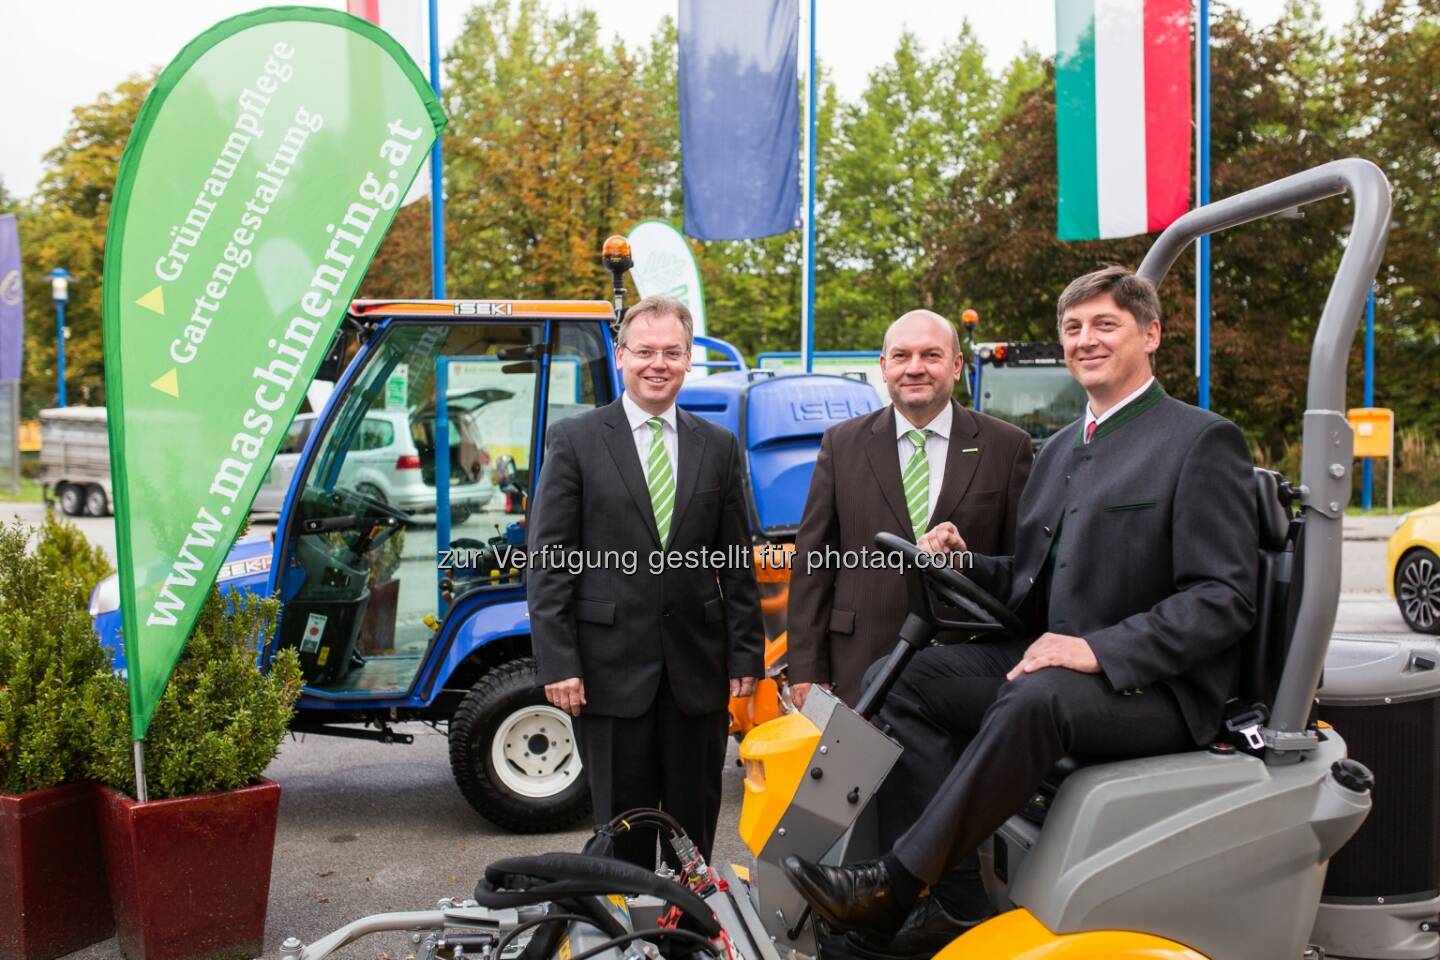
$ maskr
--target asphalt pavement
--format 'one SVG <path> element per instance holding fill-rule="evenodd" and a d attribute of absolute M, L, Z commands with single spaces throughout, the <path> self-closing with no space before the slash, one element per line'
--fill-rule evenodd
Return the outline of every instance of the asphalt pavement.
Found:
<path fill-rule="evenodd" d="M 279 943 L 292 934 L 306 943 L 354 919 L 379 912 L 432 909 L 440 897 L 468 897 L 486 864 L 505 856 L 558 850 L 577 851 L 588 835 L 588 828 L 543 835 L 512 835 L 488 823 L 466 804 L 451 779 L 444 733 L 417 723 L 396 727 L 416 737 L 410 746 L 312 736 L 287 739 L 265 775 L 282 785 L 282 798 L 273 867 L 265 958 L 279 957 Z M 1339 633 L 1383 636 L 1409 634 L 1386 590 L 1385 548 L 1395 517 L 1347 518 L 1342 593 L 1336 629 Z M 736 833 L 743 784 L 732 750 L 724 774 L 724 796 L 716 855 L 717 861 L 740 861 L 747 855 Z M 363 939 L 338 955 L 353 958 L 399 960 L 414 951 L 408 937 L 400 935 Z M 85 535 L 114 555 L 113 520 L 76 518 Z M 39 504 L 0 504 L 0 517 L 34 523 L 41 517 Z M 119 957 L 118 945 L 112 940 L 70 955 L 78 960 Z M 272 525 L 256 523 L 251 536 L 268 536 Z"/>

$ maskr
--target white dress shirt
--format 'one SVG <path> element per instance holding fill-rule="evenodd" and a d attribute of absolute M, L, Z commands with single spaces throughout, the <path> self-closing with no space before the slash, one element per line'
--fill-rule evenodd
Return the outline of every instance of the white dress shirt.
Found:
<path fill-rule="evenodd" d="M 648 465 L 653 433 L 648 421 L 657 415 L 648 413 L 632 400 L 628 394 L 622 394 L 622 402 L 636 447 L 640 462 L 648 483 Z M 678 441 L 676 404 L 672 404 L 667 410 L 658 415 L 664 422 L 662 437 L 673 474 L 678 484 Z"/>
<path fill-rule="evenodd" d="M 895 411 L 895 421 L 897 436 L 897 449 L 902 477 L 914 451 L 914 444 L 906 434 L 912 430 L 929 430 L 933 433 L 926 439 L 926 451 L 929 469 L 927 523 L 933 517 L 943 479 L 948 451 L 949 436 L 953 422 L 953 406 L 947 403 L 940 413 L 923 428 L 916 427 L 907 420 L 896 406 Z M 917 537 L 926 531 L 916 530 Z"/>
<path fill-rule="evenodd" d="M 1155 381 L 1153 375 L 1139 388 L 1111 407 L 1103 414 L 1096 417 L 1087 401 L 1085 418 L 1082 428 L 1082 437 L 1089 433 L 1090 423 L 1100 424 L 1104 422 L 1147 391 Z"/>

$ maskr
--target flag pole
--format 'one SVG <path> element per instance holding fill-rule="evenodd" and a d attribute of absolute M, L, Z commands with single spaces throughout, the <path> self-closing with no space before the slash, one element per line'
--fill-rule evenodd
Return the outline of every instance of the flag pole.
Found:
<path fill-rule="evenodd" d="M 133 762 L 136 780 L 136 800 L 141 803 L 148 802 L 148 791 L 144 768 L 143 739 L 132 740 L 133 752 Z"/>
<path fill-rule="evenodd" d="M 444 219 L 442 136 L 437 136 L 432 147 L 430 162 L 430 192 L 432 248 L 432 298 L 437 299 L 446 299 Z M 429 0 L 429 55 L 430 83 L 438 100 L 441 95 L 440 64 L 437 9 L 439 0 Z"/>
<path fill-rule="evenodd" d="M 1210 45 L 1209 0 L 1198 0 L 1196 63 L 1197 73 L 1197 207 L 1210 204 Z M 1210 409 L 1210 362 L 1211 306 L 1210 273 L 1211 261 L 1210 236 L 1207 232 L 1198 239 L 1196 250 L 1196 352 L 1197 404 L 1202 409 Z"/>
<path fill-rule="evenodd" d="M 1372 282 L 1366 305 L 1365 320 L 1363 406 L 1370 409 L 1374 406 L 1374 328 L 1375 288 Z M 1371 510 L 1373 501 L 1373 458 L 1367 457 L 1362 460 L 1362 509 L 1367 513 Z"/>
<path fill-rule="evenodd" d="M 808 97 L 805 178 L 806 186 L 806 209 L 803 240 L 803 271 L 802 294 L 803 304 L 801 352 L 805 373 L 813 372 L 814 337 L 815 235 L 815 166 L 817 122 L 816 43 L 816 0 L 809 0 L 809 36 L 807 82 Z"/>

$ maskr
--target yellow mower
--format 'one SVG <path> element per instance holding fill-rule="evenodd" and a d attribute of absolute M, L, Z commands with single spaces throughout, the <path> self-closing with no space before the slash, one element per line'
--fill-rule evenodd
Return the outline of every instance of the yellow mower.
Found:
<path fill-rule="evenodd" d="M 1390 216 L 1389 184 L 1374 164 L 1352 159 L 1333 162 L 1188 213 L 1161 235 L 1138 271 L 1157 285 L 1188 243 L 1205 234 L 1348 191 L 1353 203 L 1353 227 L 1314 340 L 1303 433 L 1302 484 L 1293 489 L 1269 471 L 1257 471 L 1255 501 L 1233 505 L 1259 514 L 1261 553 L 1257 624 L 1242 656 L 1242 693 L 1259 705 L 1248 751 L 1230 747 L 1092 765 L 1070 760 L 1052 773 L 1040 795 L 993 836 L 980 858 L 997 916 L 966 933 L 939 954 L 942 959 L 1195 958 L 1238 960 L 1314 957 L 1434 957 L 1439 951 L 1432 916 L 1400 933 L 1382 928 L 1394 912 L 1371 918 L 1370 935 L 1355 937 L 1355 898 L 1323 898 L 1329 859 L 1358 831 L 1371 808 L 1372 773 L 1348 754 L 1341 733 L 1311 718 L 1339 599 L 1342 512 L 1350 490 L 1352 435 L 1345 418 L 1346 358 L 1385 244 Z M 965 577 L 914 562 L 907 567 L 912 608 L 899 643 L 854 710 L 818 689 L 801 710 L 753 729 L 741 747 L 746 793 L 739 831 L 755 858 L 747 891 L 766 932 L 783 957 L 829 956 L 804 902 L 780 866 L 790 854 L 833 865 L 877 856 L 870 800 L 902 749 L 868 722 L 908 660 L 942 631 L 998 631 L 1011 612 Z M 876 546 L 915 557 L 915 546 L 881 533 Z M 1383 889 L 1367 905 L 1385 909 Z M 965 622 L 943 619 L 958 608 Z M 1434 755 L 1415 759 L 1433 769 Z"/>

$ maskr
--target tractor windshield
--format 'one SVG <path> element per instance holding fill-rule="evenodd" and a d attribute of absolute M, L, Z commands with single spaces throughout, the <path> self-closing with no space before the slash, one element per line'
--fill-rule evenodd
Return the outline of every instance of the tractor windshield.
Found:
<path fill-rule="evenodd" d="M 603 340 L 595 324 L 556 324 L 547 348 L 545 322 L 396 324 L 385 332 L 321 425 L 285 533 L 281 646 L 297 646 L 309 688 L 339 696 L 396 695 L 412 687 L 436 633 L 432 625 L 446 616 L 456 596 L 475 589 L 514 589 L 523 574 L 498 562 L 511 546 L 524 549 L 523 523 L 537 449 L 538 411 L 551 422 L 610 399 Z M 541 356 L 548 356 L 548 386 L 541 380 Z"/>
<path fill-rule="evenodd" d="M 982 370 L 977 409 L 1012 423 L 1025 430 L 1038 443 L 1047 439 L 1062 427 L 1083 415 L 1087 396 L 1065 366 L 995 366 L 986 364 Z"/>

